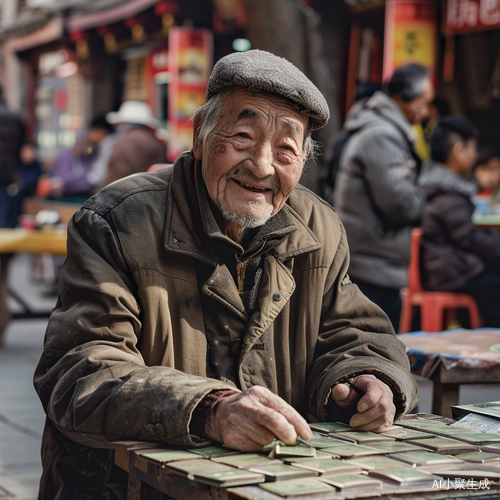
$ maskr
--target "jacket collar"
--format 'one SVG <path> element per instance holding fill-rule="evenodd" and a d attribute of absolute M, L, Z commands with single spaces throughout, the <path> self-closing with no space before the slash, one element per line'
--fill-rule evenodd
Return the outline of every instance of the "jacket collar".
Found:
<path fill-rule="evenodd" d="M 353 114 L 346 123 L 345 128 L 349 131 L 357 130 L 381 117 L 396 126 L 406 137 L 409 142 L 413 144 L 417 138 L 416 134 L 412 126 L 406 118 L 401 110 L 394 100 L 382 91 L 376 91 L 372 97 L 367 100 L 363 107 Z"/>
<path fill-rule="evenodd" d="M 214 266 L 221 262 L 219 254 L 220 245 L 233 247 L 235 253 L 240 253 L 242 259 L 251 254 L 262 253 L 273 248 L 276 258 L 282 261 L 292 257 L 319 249 L 320 245 L 315 236 L 298 215 L 287 204 L 261 228 L 257 232 L 246 250 L 222 233 L 216 222 L 209 205 L 207 192 L 196 161 L 191 151 L 181 154 L 173 165 L 172 178 L 169 190 L 168 205 L 164 244 L 167 251 L 188 255 Z"/>
<path fill-rule="evenodd" d="M 475 193 L 476 189 L 474 184 L 463 179 L 456 174 L 441 163 L 434 161 L 430 161 L 425 164 L 424 170 L 417 183 L 423 188 L 427 190 L 431 189 L 443 192 L 454 193 L 464 195 L 470 197 Z"/>

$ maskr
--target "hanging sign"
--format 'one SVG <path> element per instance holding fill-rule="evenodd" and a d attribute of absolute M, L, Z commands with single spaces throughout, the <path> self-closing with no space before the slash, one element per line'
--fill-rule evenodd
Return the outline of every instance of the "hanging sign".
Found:
<path fill-rule="evenodd" d="M 432 77 L 434 74 L 436 65 L 437 41 L 437 25 L 436 8 L 434 2 L 429 0 L 388 0 L 386 8 L 384 43 L 383 80 L 388 81 L 395 70 L 400 67 L 411 62 L 419 63 L 430 69 Z"/>
<path fill-rule="evenodd" d="M 170 78 L 168 90 L 169 128 L 168 151 L 168 160 L 173 161 L 181 152 L 191 149 L 193 136 L 192 125 L 189 119 L 192 112 L 198 107 L 204 104 L 207 85 L 212 67 L 213 49 L 212 32 L 206 29 L 184 28 L 172 28 L 169 35 L 169 44 L 168 61 Z"/>
<path fill-rule="evenodd" d="M 500 0 L 447 0 L 443 5 L 444 10 L 443 15 L 443 30 L 446 35 L 465 33 L 500 28 Z"/>

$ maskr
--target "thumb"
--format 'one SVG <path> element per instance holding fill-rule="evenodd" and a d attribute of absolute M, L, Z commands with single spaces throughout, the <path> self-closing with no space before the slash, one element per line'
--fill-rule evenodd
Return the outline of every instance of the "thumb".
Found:
<path fill-rule="evenodd" d="M 350 388 L 347 384 L 342 384 L 342 383 L 334 386 L 332 389 L 331 395 L 334 400 L 338 402 L 347 402 L 354 398 L 350 397 L 352 392 Z"/>

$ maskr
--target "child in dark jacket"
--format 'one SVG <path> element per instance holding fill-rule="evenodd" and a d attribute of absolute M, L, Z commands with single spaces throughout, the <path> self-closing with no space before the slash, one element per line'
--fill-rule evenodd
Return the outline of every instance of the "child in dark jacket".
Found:
<path fill-rule="evenodd" d="M 476 186 L 465 179 L 471 172 L 476 160 L 477 146 L 473 127 L 465 120 L 457 116 L 448 116 L 441 120 L 432 134 L 430 142 L 431 150 L 431 158 L 419 180 L 427 199 L 427 210 L 423 228 L 421 256 L 422 280 L 424 288 L 435 291 L 447 291 L 468 293 L 475 297 L 483 318 L 483 326 L 500 327 L 500 238 L 498 234 L 477 228 L 472 221 L 472 215 L 475 207 L 471 200 L 476 190 Z"/>

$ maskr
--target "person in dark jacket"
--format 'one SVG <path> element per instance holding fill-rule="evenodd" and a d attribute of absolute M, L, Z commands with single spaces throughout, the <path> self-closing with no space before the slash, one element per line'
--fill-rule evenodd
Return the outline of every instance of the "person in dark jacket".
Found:
<path fill-rule="evenodd" d="M 422 279 L 424 288 L 434 291 L 447 291 L 468 293 L 475 297 L 482 315 L 484 326 L 500 327 L 500 235 L 476 228 L 472 220 L 474 207 L 470 197 L 475 193 L 476 185 L 464 179 L 472 171 L 477 155 L 477 148 L 473 127 L 463 118 L 456 116 L 449 116 L 440 120 L 431 137 L 431 161 L 418 181 L 426 194 L 427 202 L 427 214 L 423 225 L 422 250 Z"/>
<path fill-rule="evenodd" d="M 400 289 L 407 285 L 407 270 L 410 254 L 410 237 L 411 227 L 419 224 L 423 218 L 425 205 L 424 195 L 416 185 L 421 162 L 413 147 L 417 137 L 412 125 L 421 122 L 428 114 L 428 106 L 434 97 L 434 92 L 427 68 L 417 64 L 409 64 L 395 71 L 387 87 L 387 93 L 378 91 L 367 101 L 363 108 L 351 116 L 344 125 L 343 132 L 349 135 L 340 155 L 339 169 L 331 201 L 345 227 L 351 252 L 350 277 L 367 296 L 385 311 L 397 332 L 401 306 Z"/>
<path fill-rule="evenodd" d="M 23 143 L 25 130 L 22 118 L 16 113 L 8 109 L 2 97 L 2 91 L 0 87 L 0 228 L 12 228 L 17 224 L 18 210 L 18 204 L 15 199 L 18 191 L 15 182 L 19 166 L 19 157 L 20 149 Z"/>

